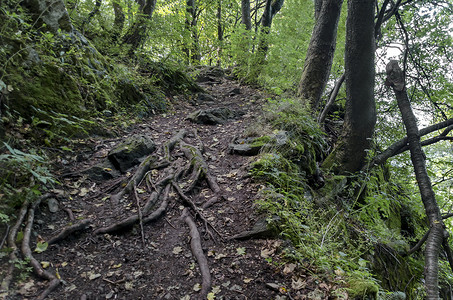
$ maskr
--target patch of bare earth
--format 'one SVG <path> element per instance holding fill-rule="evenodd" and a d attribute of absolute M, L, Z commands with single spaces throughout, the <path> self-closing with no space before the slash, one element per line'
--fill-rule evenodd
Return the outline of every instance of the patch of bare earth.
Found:
<path fill-rule="evenodd" d="M 31 235 L 31 245 L 34 250 L 38 237 L 48 241 L 68 226 L 82 224 L 79 228 L 51 244 L 45 252 L 32 254 L 38 261 L 51 263 L 45 269 L 62 282 L 46 297 L 50 299 L 318 299 L 329 299 L 334 288 L 317 277 L 309 275 L 310 263 L 296 265 L 283 262 L 279 257 L 286 243 L 276 239 L 235 240 L 230 238 L 252 228 L 258 218 L 254 202 L 261 187 L 248 176 L 247 167 L 254 158 L 230 154 L 228 145 L 236 137 L 241 135 L 246 127 L 251 125 L 259 114 L 265 97 L 261 92 L 237 83 L 224 77 L 217 78 L 201 85 L 213 96 L 214 101 L 175 102 L 173 112 L 155 117 L 137 126 L 128 135 L 141 134 L 152 138 L 158 147 L 148 161 L 130 170 L 118 179 L 92 181 L 78 171 L 86 169 L 102 160 L 119 139 L 93 141 L 93 152 L 84 154 L 85 159 L 72 167 L 72 176 L 63 177 L 58 198 L 60 210 L 51 214 L 44 203 L 37 207 Z M 195 124 L 185 118 L 194 110 L 223 107 L 244 113 L 222 124 L 212 125 Z M 24 283 L 12 282 L 17 294 L 5 297 L 9 299 L 34 299 L 49 286 L 49 281 L 33 277 Z M 74 219 L 69 219 L 72 212 Z"/>

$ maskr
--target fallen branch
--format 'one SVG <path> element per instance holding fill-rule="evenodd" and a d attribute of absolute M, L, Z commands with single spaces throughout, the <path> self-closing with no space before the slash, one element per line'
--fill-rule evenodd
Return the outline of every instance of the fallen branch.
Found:
<path fill-rule="evenodd" d="M 84 230 L 91 224 L 92 220 L 93 219 L 85 219 L 76 224 L 63 228 L 58 234 L 52 237 L 47 241 L 49 245 L 54 244 L 64 239 L 70 235 L 71 234 L 78 231 Z"/>
<path fill-rule="evenodd" d="M 191 240 L 190 244 L 192 253 L 196 259 L 200 268 L 200 272 L 202 277 L 201 293 L 200 291 L 199 299 L 205 299 L 208 293 L 211 288 L 211 276 L 206 256 L 204 255 L 203 250 L 201 244 L 201 238 L 196 225 L 187 208 L 185 208 L 182 213 L 182 217 L 185 222 L 189 228 Z"/>

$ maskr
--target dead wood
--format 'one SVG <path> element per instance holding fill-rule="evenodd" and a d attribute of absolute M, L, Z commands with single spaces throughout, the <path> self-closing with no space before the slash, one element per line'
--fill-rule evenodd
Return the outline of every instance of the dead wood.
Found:
<path fill-rule="evenodd" d="M 201 244 L 201 238 L 196 225 L 187 208 L 185 208 L 182 213 L 182 217 L 185 222 L 189 228 L 191 240 L 190 244 L 192 253 L 196 259 L 200 268 L 200 272 L 202 276 L 202 286 L 200 294 L 198 299 L 205 299 L 208 293 L 211 288 L 211 276 L 206 256 L 204 255 L 203 250 Z"/>
<path fill-rule="evenodd" d="M 92 219 L 86 219 L 81 221 L 76 224 L 71 225 L 64 228 L 56 235 L 52 237 L 47 241 L 49 245 L 54 244 L 64 239 L 73 233 L 79 231 L 84 230 L 92 223 Z"/>

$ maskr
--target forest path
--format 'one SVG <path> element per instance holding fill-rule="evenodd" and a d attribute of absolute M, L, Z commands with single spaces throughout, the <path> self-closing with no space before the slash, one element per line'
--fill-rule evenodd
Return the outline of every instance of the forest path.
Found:
<path fill-rule="evenodd" d="M 284 248 L 282 241 L 275 239 L 234 240 L 230 238 L 253 227 L 259 218 L 254 203 L 261 186 L 252 182 L 247 170 L 251 157 L 230 154 L 229 143 L 244 132 L 260 114 L 266 96 L 259 91 L 240 84 L 224 76 L 209 76 L 201 85 L 211 97 L 199 97 L 190 102 L 174 101 L 174 108 L 171 113 L 156 116 L 136 126 L 122 138 L 111 140 L 92 140 L 91 152 L 79 153 L 79 162 L 71 166 L 70 176 L 62 177 L 61 197 L 58 197 L 60 209 L 52 214 L 44 204 L 37 210 L 34 228 L 41 238 L 47 241 L 65 227 L 88 220 L 90 227 L 71 234 L 62 240 L 51 245 L 43 253 L 33 253 L 37 261 L 50 263 L 49 271 L 58 273 L 64 283 L 50 294 L 49 299 L 206 299 L 274 299 L 325 299 L 327 284 L 319 285 L 315 277 L 304 275 L 303 268 L 281 262 L 279 255 Z M 151 137 L 159 149 L 154 154 L 161 163 L 165 158 L 165 147 L 173 137 L 175 147 L 170 146 L 169 165 L 161 165 L 147 172 L 148 179 L 140 180 L 121 197 L 112 196 L 121 191 L 120 180 L 127 183 L 138 170 L 133 168 L 119 178 L 99 181 L 91 180 L 81 172 L 100 162 L 116 144 L 134 134 Z M 211 125 L 197 124 L 186 119 L 188 114 L 199 109 L 226 108 L 243 112 L 223 124 Z M 215 184 L 202 180 L 203 170 L 195 180 L 196 185 L 189 189 L 195 175 L 189 163 L 197 158 L 187 157 L 190 145 L 204 151 L 201 156 L 208 170 L 208 176 L 218 184 L 219 190 L 215 191 Z M 18 299 L 34 297 L 49 284 L 36 278 L 28 281 L 28 286 L 18 285 Z M 106 230 L 113 225 L 135 217 L 134 225 L 118 230 Z M 158 214 L 155 220 L 145 223 L 146 217 L 155 213 L 166 199 L 168 204 L 163 215 Z M 146 212 L 145 202 L 154 197 L 156 204 Z M 196 226 L 201 238 L 197 255 L 197 238 L 192 225 Z M 185 130 L 184 138 L 174 139 L 181 130 Z M 69 220 L 68 214 L 71 210 L 76 220 Z M 203 261 L 208 268 L 203 270 Z"/>

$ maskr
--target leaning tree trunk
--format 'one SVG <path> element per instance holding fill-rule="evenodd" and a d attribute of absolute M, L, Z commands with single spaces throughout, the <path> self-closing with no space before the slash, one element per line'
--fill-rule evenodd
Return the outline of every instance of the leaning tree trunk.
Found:
<path fill-rule="evenodd" d="M 353 173 L 360 170 L 365 163 L 367 150 L 370 146 L 376 120 L 376 112 L 374 96 L 374 82 L 375 78 L 374 63 L 375 44 L 374 35 L 374 18 L 375 0 L 348 0 L 348 13 L 346 30 L 345 69 L 346 92 L 347 96 L 345 111 L 345 119 L 342 133 L 333 152 L 329 156 L 324 163 L 324 166 L 332 168 L 335 172 L 342 173 Z"/>
<path fill-rule="evenodd" d="M 316 110 L 321 99 L 321 97 L 327 83 L 329 76 L 335 51 L 338 22 L 339 21 L 343 0 L 324 0 L 319 12 L 315 11 L 316 23 L 311 38 L 306 57 L 303 71 L 299 86 L 299 96 L 304 100 L 311 104 L 312 110 Z M 319 0 L 315 3 L 321 2 Z"/>
<path fill-rule="evenodd" d="M 398 106 L 401 112 L 404 124 L 406 128 L 408 142 L 411 155 L 411 159 L 414 169 L 421 196 L 429 222 L 430 230 L 426 243 L 425 256 L 425 286 L 427 294 L 427 299 L 439 299 L 438 280 L 438 266 L 439 250 L 443 241 L 444 226 L 440 211 L 435 196 L 430 179 L 426 170 L 425 155 L 422 149 L 418 127 L 416 118 L 412 110 L 410 102 L 408 98 L 404 81 L 404 75 L 398 65 L 397 61 L 393 60 L 386 66 L 387 79 L 386 84 L 392 87 L 397 99 Z"/>

